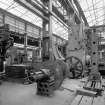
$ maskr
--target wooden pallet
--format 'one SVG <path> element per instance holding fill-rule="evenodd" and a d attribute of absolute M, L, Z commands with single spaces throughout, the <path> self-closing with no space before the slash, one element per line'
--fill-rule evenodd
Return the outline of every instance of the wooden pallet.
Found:
<path fill-rule="evenodd" d="M 82 96 L 84 95 L 77 95 L 75 99 L 74 98 L 73 102 L 68 104 L 69 105 L 105 105 L 105 95 L 96 97 Z"/>
<path fill-rule="evenodd" d="M 68 105 L 105 105 L 105 91 L 104 91 L 102 96 L 99 96 L 95 97 L 94 94 L 96 94 L 92 91 L 93 92 L 91 96 L 89 96 L 91 94 L 89 92 L 89 95 L 87 93 L 87 96 L 80 94 L 76 96 L 72 102 L 73 103 L 68 103 Z M 100 83 L 97 83 L 96 86 L 96 88 L 100 88 Z M 104 83 L 105 83 L 104 81 L 105 81 L 104 79 L 103 82 Z M 91 83 L 87 84 L 88 85 Z M 103 85 L 104 85 L 105 84 L 103 84 Z M 91 90 L 90 89 L 90 91 L 91 91 Z M 85 90 L 85 92 L 86 92 L 86 91 Z"/>

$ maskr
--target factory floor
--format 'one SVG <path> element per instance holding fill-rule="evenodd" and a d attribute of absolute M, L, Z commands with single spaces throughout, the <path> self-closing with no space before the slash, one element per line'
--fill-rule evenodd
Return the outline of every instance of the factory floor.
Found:
<path fill-rule="evenodd" d="M 72 101 L 72 100 L 74 97 L 74 93 L 67 90 L 63 90 L 61 87 L 59 90 L 55 91 L 53 95 L 49 97 L 41 96 L 40 96 L 36 94 L 36 83 L 28 85 L 25 85 L 17 83 L 8 82 L 4 82 L 1 86 L 0 84 L 0 105 L 66 105 L 64 104 L 68 102 L 65 101 Z M 77 88 L 80 83 L 75 80 L 71 80 L 67 79 L 69 80 L 65 80 L 63 84 L 64 87 L 69 86 L 70 86 L 71 90 L 72 89 L 77 86 Z M 75 84 L 79 83 L 78 84 L 78 85 Z"/>
<path fill-rule="evenodd" d="M 80 82 L 83 80 L 79 79 L 81 80 L 66 79 L 63 83 L 60 89 L 54 92 L 55 93 L 51 96 L 50 97 L 40 96 L 36 94 L 36 83 L 28 85 L 25 85 L 17 83 L 9 82 L 5 82 L 1 85 L 0 86 L 0 105 L 71 105 L 71 104 L 75 98 L 76 97 L 75 92 L 76 89 L 83 86 L 83 82 Z M 63 89 L 66 88 L 68 89 Z M 75 103 L 74 105 L 76 105 Z M 101 105 L 100 103 L 99 105 Z M 105 105 L 104 103 L 103 105 Z"/>

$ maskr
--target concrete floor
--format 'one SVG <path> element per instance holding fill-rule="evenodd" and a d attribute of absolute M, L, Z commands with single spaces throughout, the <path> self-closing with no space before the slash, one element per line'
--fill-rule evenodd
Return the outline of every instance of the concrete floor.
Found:
<path fill-rule="evenodd" d="M 74 92 L 71 92 L 67 90 L 60 89 L 54 92 L 53 96 L 49 97 L 40 96 L 36 94 L 36 85 L 35 83 L 30 85 L 25 85 L 14 83 L 9 82 L 5 82 L 1 85 L 0 86 L 0 105 L 69 105 L 67 104 L 72 102 L 72 101 L 75 97 L 75 96 Z M 65 80 L 62 86 L 74 90 L 80 86 L 81 84 L 75 80 L 71 80 L 67 79 L 68 80 Z"/>

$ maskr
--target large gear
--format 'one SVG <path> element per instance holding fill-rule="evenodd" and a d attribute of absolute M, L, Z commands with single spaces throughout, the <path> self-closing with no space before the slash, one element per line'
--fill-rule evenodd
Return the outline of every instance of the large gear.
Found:
<path fill-rule="evenodd" d="M 69 67 L 69 71 L 72 72 L 73 78 L 78 78 L 82 76 L 83 70 L 83 66 L 82 61 L 78 58 L 74 56 L 69 56 L 71 57 L 66 58 L 66 62 L 67 62 Z"/>

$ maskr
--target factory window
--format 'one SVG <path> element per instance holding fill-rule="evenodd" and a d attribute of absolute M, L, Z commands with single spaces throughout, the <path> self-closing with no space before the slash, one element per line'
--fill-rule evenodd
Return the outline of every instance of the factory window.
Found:
<path fill-rule="evenodd" d="M 8 16 L 5 16 L 5 22 L 7 25 L 8 23 L 11 31 L 15 31 L 15 19 Z"/>
<path fill-rule="evenodd" d="M 0 24 L 3 24 L 3 15 L 4 14 L 0 13 Z"/>
<path fill-rule="evenodd" d="M 33 32 L 36 38 L 40 37 L 39 36 L 39 29 L 37 29 L 33 27 Z"/>
<path fill-rule="evenodd" d="M 17 20 L 16 21 L 16 32 L 21 33 L 21 34 L 25 33 L 25 24 L 24 23 Z"/>
<path fill-rule="evenodd" d="M 30 25 L 27 25 L 27 32 L 28 36 L 35 38 L 38 38 L 39 36 L 39 29 L 35 28 Z"/>
<path fill-rule="evenodd" d="M 27 35 L 31 37 L 33 36 L 32 33 L 32 27 L 29 25 L 27 25 Z"/>

